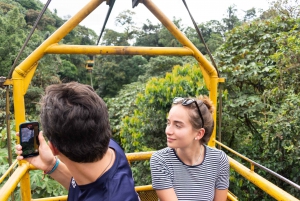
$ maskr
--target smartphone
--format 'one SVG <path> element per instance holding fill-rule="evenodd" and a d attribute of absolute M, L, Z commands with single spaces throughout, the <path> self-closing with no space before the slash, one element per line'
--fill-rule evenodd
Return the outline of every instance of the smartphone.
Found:
<path fill-rule="evenodd" d="M 20 144 L 22 147 L 22 156 L 25 158 L 36 156 L 40 153 L 38 152 L 39 148 L 39 142 L 38 138 L 39 130 L 39 123 L 37 122 L 28 122 L 20 124 L 19 134 L 20 140 Z"/>

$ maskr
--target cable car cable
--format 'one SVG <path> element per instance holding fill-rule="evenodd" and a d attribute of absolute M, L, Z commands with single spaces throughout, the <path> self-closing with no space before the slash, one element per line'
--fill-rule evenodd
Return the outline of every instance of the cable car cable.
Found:
<path fill-rule="evenodd" d="M 217 72 L 218 77 L 220 77 L 220 75 L 216 64 L 208 47 L 206 44 L 206 43 L 200 30 L 191 14 L 185 1 L 186 0 L 182 0 L 190 16 L 194 26 L 201 40 L 204 45 L 207 52 L 208 53 L 212 63 Z M 223 94 L 222 86 L 220 86 L 219 89 L 219 104 L 218 121 L 218 139 L 221 143 L 221 131 L 222 125 L 221 127 L 222 111 L 222 92 Z M 221 149 L 221 146 L 219 146 L 219 149 Z"/>
<path fill-rule="evenodd" d="M 44 6 L 43 10 L 40 12 L 38 17 L 36 21 L 35 22 L 34 26 L 32 27 L 31 31 L 27 37 L 26 40 L 17 56 L 10 70 L 8 77 L 8 79 L 11 79 L 12 75 L 13 72 L 20 57 L 25 48 L 34 32 L 37 26 L 37 25 L 45 12 L 49 5 L 51 1 L 52 0 L 48 0 L 46 4 Z"/>
<path fill-rule="evenodd" d="M 99 37 L 97 41 L 97 46 L 99 43 L 101 38 L 104 31 L 105 27 L 110 15 L 111 11 L 113 8 L 115 1 L 116 0 L 110 0 L 109 7 L 105 20 L 100 33 Z"/>
<path fill-rule="evenodd" d="M 216 70 L 218 75 L 218 77 L 220 77 L 219 72 L 217 68 L 217 66 L 214 60 L 208 47 L 205 42 L 202 34 L 200 30 L 194 20 L 191 14 L 185 1 L 186 0 L 182 0 L 190 16 L 194 26 L 200 38 L 206 49 L 207 53 L 208 53 L 212 63 Z"/>
<path fill-rule="evenodd" d="M 14 62 L 11 68 L 7 78 L 11 80 L 12 74 L 21 55 L 27 45 L 37 26 L 44 13 L 48 7 L 51 1 L 52 0 L 48 0 L 48 1 L 44 6 L 44 7 L 40 13 L 35 23 L 25 41 Z M 6 115 L 7 133 L 8 152 L 8 159 L 10 166 L 12 163 L 12 157 L 11 148 L 10 144 L 11 144 L 10 125 L 10 120 L 9 99 L 9 86 L 7 86 L 6 91 Z M 14 200 L 14 198 L 13 193 L 11 199 Z"/>

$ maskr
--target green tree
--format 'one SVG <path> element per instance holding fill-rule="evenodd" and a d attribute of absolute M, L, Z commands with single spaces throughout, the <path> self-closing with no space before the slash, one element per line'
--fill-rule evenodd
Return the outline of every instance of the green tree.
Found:
<path fill-rule="evenodd" d="M 296 97 L 299 97 L 297 83 L 299 79 L 295 69 L 288 70 L 287 66 L 291 63 L 295 63 L 294 58 L 299 58 L 297 51 L 297 40 L 299 29 L 299 21 L 291 18 L 279 17 L 271 20 L 257 21 L 237 27 L 229 34 L 226 43 L 220 47 L 217 53 L 221 75 L 226 77 L 225 90 L 224 94 L 226 99 L 224 104 L 223 111 L 222 125 L 226 128 L 222 130 L 222 138 L 230 147 L 287 178 L 296 182 L 299 177 L 299 173 L 295 173 L 291 170 L 299 163 L 294 154 L 299 153 L 298 142 L 299 137 L 297 128 L 298 117 L 290 114 L 299 112 L 295 109 L 299 106 Z M 231 185 L 231 191 L 240 196 L 240 199 L 270 200 L 269 196 L 253 187 L 248 181 L 244 182 L 240 182 L 241 178 L 233 174 L 232 180 L 235 185 Z M 281 181 L 262 171 L 258 172 L 279 186 L 292 193 L 296 192 Z M 291 51 L 295 51 L 293 59 L 287 59 L 290 57 L 288 49 L 283 48 L 288 40 L 291 40 L 290 47 Z M 297 142 L 291 140 L 295 138 Z M 296 197 L 300 194 L 295 193 Z"/>
<path fill-rule="evenodd" d="M 272 9 L 276 10 L 277 14 L 282 15 L 280 16 L 285 16 L 289 18 L 299 18 L 300 16 L 300 10 L 299 6 L 300 2 L 297 0 L 275 0 L 277 1 L 273 1 L 269 4 L 271 4 L 271 9 Z"/>
<path fill-rule="evenodd" d="M 150 58 L 150 59 L 149 63 L 148 63 L 143 66 L 146 70 L 145 75 L 140 77 L 140 79 L 145 80 L 146 80 L 152 77 L 161 77 L 165 75 L 166 73 L 167 72 L 171 72 L 174 65 L 183 65 L 183 60 L 179 57 L 157 56 L 159 57 L 154 57 Z"/>
<path fill-rule="evenodd" d="M 167 73 L 164 78 L 153 78 L 148 81 L 145 88 L 142 87 L 132 91 L 137 93 L 130 99 L 128 109 L 125 110 L 126 116 L 123 115 L 122 121 L 118 128 L 120 129 L 119 134 L 120 140 L 125 152 L 135 152 L 142 151 L 157 150 L 166 146 L 164 132 L 167 113 L 171 106 L 171 102 L 174 97 L 179 96 L 185 97 L 190 96 L 194 96 L 207 93 L 199 66 L 192 66 L 188 64 L 184 66 L 175 66 L 172 73 Z M 132 166 L 132 171 L 137 185 L 151 184 L 149 161 L 133 163 Z"/>
<path fill-rule="evenodd" d="M 212 20 L 205 23 L 203 23 L 199 24 L 198 27 L 208 48 L 209 48 L 210 52 L 213 52 L 224 43 L 224 39 L 223 26 L 220 21 Z M 206 55 L 207 51 L 204 44 L 202 42 L 200 36 L 199 36 L 194 28 L 188 27 L 185 32 L 185 33 L 189 39 L 199 50 L 202 54 Z"/>
<path fill-rule="evenodd" d="M 121 27 L 124 29 L 123 34 L 125 36 L 125 40 L 128 41 L 132 40 L 135 36 L 137 33 L 137 28 L 133 19 L 135 15 L 135 12 L 128 10 L 126 10 L 122 12 L 116 17 L 115 22 L 116 25 Z"/>
<path fill-rule="evenodd" d="M 248 22 L 255 18 L 256 16 L 256 9 L 254 8 L 252 8 L 243 12 L 245 12 L 244 18 L 244 22 Z"/>
<path fill-rule="evenodd" d="M 146 23 L 143 24 L 142 28 L 137 35 L 135 46 L 145 46 L 156 47 L 160 47 L 163 45 L 159 43 L 159 33 L 162 28 L 163 27 L 159 24 L 154 25 L 150 20 L 146 20 Z"/>
<path fill-rule="evenodd" d="M 299 18 L 300 15 L 299 2 L 298 0 L 275 0 L 269 2 L 270 6 L 270 8 L 262 13 L 260 16 L 260 19 L 267 19 L 276 18 L 277 16 L 281 16 L 291 18 Z"/>
<path fill-rule="evenodd" d="M 11 10 L 6 14 L 2 16 L 1 14 L 0 19 L 0 64 L 1 68 L 0 69 L 0 75 L 4 76 L 6 77 L 15 59 L 25 40 L 26 36 L 26 24 L 24 18 L 20 12 L 18 8 L 13 8 L 15 9 Z"/>
<path fill-rule="evenodd" d="M 166 27 L 164 27 L 160 30 L 159 35 L 159 44 L 160 44 L 164 47 L 182 47 L 182 46 L 178 41 L 170 32 Z M 180 31 L 184 32 L 184 28 L 182 24 L 182 20 L 180 19 L 176 19 L 174 16 L 173 22 L 178 28 Z"/>
<path fill-rule="evenodd" d="M 240 25 L 240 21 L 236 14 L 237 10 L 236 6 L 234 5 L 232 5 L 227 8 L 227 16 L 224 18 L 222 20 L 224 24 L 224 28 L 225 28 L 224 32 L 230 31 L 231 30 L 236 26 Z"/>
<path fill-rule="evenodd" d="M 146 85 L 145 91 L 137 95 L 136 102 L 137 109 L 133 113 L 122 120 L 122 125 L 120 135 L 122 144 L 126 152 L 130 152 L 152 150 L 156 150 L 165 146 L 164 133 L 166 116 L 168 111 L 170 108 L 172 99 L 177 96 L 187 97 L 188 96 L 196 96 L 200 94 L 205 94 L 207 93 L 199 66 L 192 66 L 188 64 L 182 67 L 180 66 L 175 66 L 172 73 L 166 73 L 165 78 L 153 78 L 148 81 Z"/>
<path fill-rule="evenodd" d="M 30 9 L 39 10 L 43 7 L 40 5 L 42 5 L 40 1 L 32 0 L 15 0 L 19 3 L 26 9 Z"/>
<path fill-rule="evenodd" d="M 136 108 L 135 101 L 137 94 L 141 93 L 144 91 L 145 87 L 145 83 L 138 82 L 134 82 L 123 86 L 122 88 L 115 97 L 111 98 L 106 98 L 104 99 L 107 104 L 108 109 L 109 113 L 111 129 L 112 129 L 113 138 L 122 146 L 120 138 L 121 123 L 123 118 L 127 117 L 125 116 L 130 116 L 132 113 Z"/>

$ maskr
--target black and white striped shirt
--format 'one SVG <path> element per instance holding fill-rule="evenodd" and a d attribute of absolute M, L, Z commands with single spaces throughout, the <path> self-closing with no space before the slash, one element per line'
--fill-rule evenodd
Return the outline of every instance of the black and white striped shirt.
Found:
<path fill-rule="evenodd" d="M 201 201 L 199 200 L 208 201 L 213 200 L 214 198 L 215 189 L 227 189 L 229 186 L 229 163 L 227 155 L 223 151 L 206 146 L 205 146 L 205 156 L 203 161 L 201 164 L 194 166 L 190 166 L 183 163 L 178 157 L 174 149 L 168 147 L 158 151 L 153 154 L 150 160 L 151 173 L 152 177 L 152 184 L 154 189 L 159 190 L 173 188 L 179 201 L 186 200 L 190 201 L 194 200 Z"/>

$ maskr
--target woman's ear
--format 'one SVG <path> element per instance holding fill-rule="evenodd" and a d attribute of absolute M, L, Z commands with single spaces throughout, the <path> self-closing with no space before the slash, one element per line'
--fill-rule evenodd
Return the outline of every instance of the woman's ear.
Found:
<path fill-rule="evenodd" d="M 205 133 L 205 129 L 204 128 L 200 128 L 202 129 L 197 130 L 197 133 L 195 139 L 200 140 L 202 139 Z"/>
<path fill-rule="evenodd" d="M 58 156 L 60 152 L 59 151 L 51 142 L 52 141 L 48 141 L 48 144 L 52 152 L 56 157 L 57 154 Z"/>

